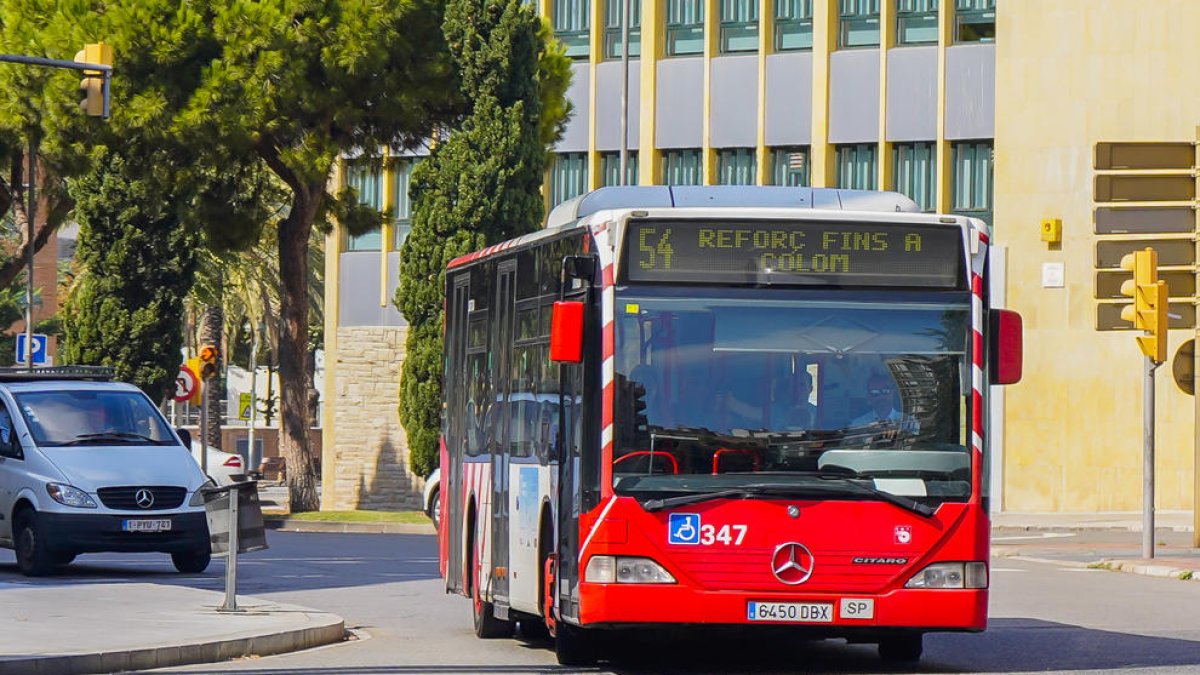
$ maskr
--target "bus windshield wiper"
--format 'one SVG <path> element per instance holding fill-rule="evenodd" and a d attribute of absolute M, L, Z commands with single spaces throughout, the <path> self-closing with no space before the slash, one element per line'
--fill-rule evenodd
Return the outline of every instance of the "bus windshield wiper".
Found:
<path fill-rule="evenodd" d="M 872 485 L 857 482 L 850 478 L 842 476 L 814 473 L 812 475 L 826 481 L 832 482 L 849 487 L 863 494 L 873 495 L 881 500 L 926 517 L 932 517 L 936 510 L 932 507 L 905 496 L 899 495 L 878 489 Z"/>
<path fill-rule="evenodd" d="M 784 497 L 811 494 L 815 485 L 793 485 L 773 483 L 771 484 L 752 484 L 737 488 L 718 491 L 687 494 L 674 497 L 647 500 L 642 506 L 648 512 L 718 499 L 746 499 L 763 496 Z M 933 507 L 904 496 L 898 495 L 840 476 L 826 475 L 812 473 L 807 475 L 818 478 L 823 481 L 845 487 L 864 495 L 874 496 L 880 500 L 926 517 L 932 517 L 936 511 Z"/>
<path fill-rule="evenodd" d="M 778 484 L 752 484 L 741 487 L 713 492 L 702 492 L 682 495 L 674 497 L 648 500 L 641 505 L 646 511 L 651 512 L 668 508 L 718 499 L 746 499 L 766 495 L 782 497 L 793 495 L 798 492 L 805 492 L 805 486 L 797 486 Z"/>

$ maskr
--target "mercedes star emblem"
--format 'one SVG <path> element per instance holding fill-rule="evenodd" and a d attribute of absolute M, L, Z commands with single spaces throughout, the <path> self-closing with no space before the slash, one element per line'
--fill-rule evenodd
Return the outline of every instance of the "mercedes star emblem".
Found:
<path fill-rule="evenodd" d="M 790 542 L 777 547 L 772 557 L 771 569 L 776 578 L 783 583 L 789 585 L 796 585 L 806 582 L 811 575 L 814 567 L 814 558 L 810 551 L 800 543 Z"/>
<path fill-rule="evenodd" d="M 148 489 L 143 488 L 138 490 L 135 494 L 135 502 L 141 509 L 148 509 L 152 507 L 154 503 L 154 494 Z"/>

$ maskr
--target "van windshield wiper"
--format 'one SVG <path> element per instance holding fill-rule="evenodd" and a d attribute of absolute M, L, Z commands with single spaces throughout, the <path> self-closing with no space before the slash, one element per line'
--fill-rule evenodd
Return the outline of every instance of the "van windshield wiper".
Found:
<path fill-rule="evenodd" d="M 144 441 L 152 443 L 159 443 L 156 439 L 141 434 L 126 432 L 103 432 L 101 433 L 90 433 L 77 435 L 74 440 L 68 441 L 61 444 L 65 446 L 85 444 L 94 441 Z"/>
<path fill-rule="evenodd" d="M 844 487 L 860 494 L 872 496 L 880 500 L 928 518 L 936 514 L 933 507 L 905 496 L 897 495 L 845 477 L 814 473 L 804 475 L 820 479 L 824 484 L 752 484 L 737 488 L 712 492 L 688 494 L 674 497 L 647 500 L 642 506 L 648 512 L 718 499 L 746 499 L 764 496 L 783 497 L 808 495 L 819 485 L 817 493 L 828 487 Z"/>

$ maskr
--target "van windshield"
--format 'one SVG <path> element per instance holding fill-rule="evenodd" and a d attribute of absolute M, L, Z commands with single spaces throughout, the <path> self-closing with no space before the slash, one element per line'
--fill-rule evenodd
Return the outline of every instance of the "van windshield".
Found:
<path fill-rule="evenodd" d="M 180 445 L 178 440 L 157 410 L 141 392 L 121 391 L 56 390 L 19 393 L 15 397 L 20 411 L 34 439 L 39 446 Z"/>

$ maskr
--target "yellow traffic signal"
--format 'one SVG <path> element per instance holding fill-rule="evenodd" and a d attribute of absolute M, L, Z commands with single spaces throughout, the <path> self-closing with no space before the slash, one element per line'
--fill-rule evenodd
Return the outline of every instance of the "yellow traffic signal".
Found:
<path fill-rule="evenodd" d="M 79 90 L 83 97 L 80 102 L 80 106 L 87 115 L 107 117 L 105 83 L 108 78 L 108 74 L 99 70 L 83 70 L 84 77 L 80 82 Z M 111 66 L 113 60 L 112 49 L 110 45 L 101 42 L 85 44 L 84 49 L 77 52 L 74 60 L 81 63 Z"/>
<path fill-rule="evenodd" d="M 219 351 L 217 347 L 213 345 L 204 345 L 199 350 L 199 358 L 201 363 L 200 372 L 200 376 L 202 380 L 206 380 L 211 379 L 217 376 L 217 360 L 219 356 Z"/>
<path fill-rule="evenodd" d="M 1134 299 L 1134 304 L 1122 309 L 1121 318 L 1132 323 L 1136 329 L 1144 330 L 1146 334 L 1136 338 L 1141 351 L 1157 364 L 1165 361 L 1167 349 L 1167 319 L 1168 291 L 1166 283 L 1158 279 L 1156 251 L 1150 247 L 1124 256 L 1121 261 L 1121 268 L 1133 271 L 1133 278 L 1124 282 L 1121 287 L 1121 294 Z"/>

